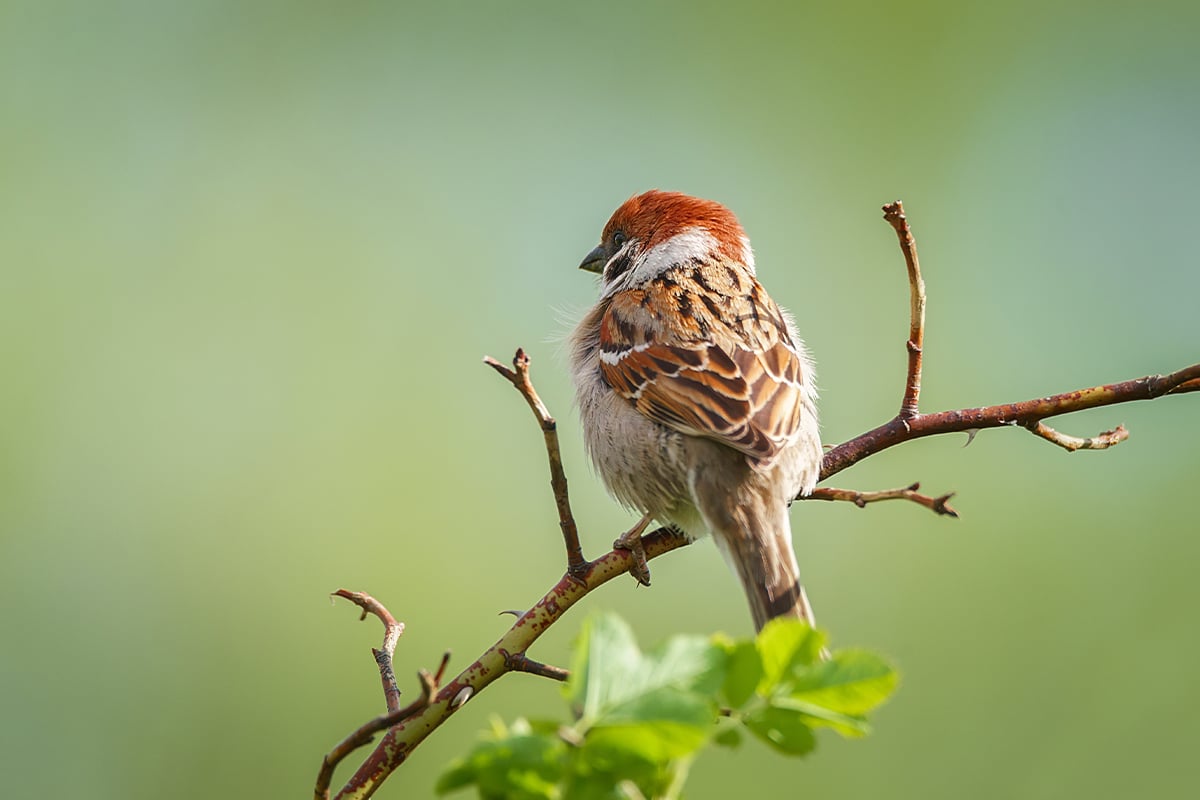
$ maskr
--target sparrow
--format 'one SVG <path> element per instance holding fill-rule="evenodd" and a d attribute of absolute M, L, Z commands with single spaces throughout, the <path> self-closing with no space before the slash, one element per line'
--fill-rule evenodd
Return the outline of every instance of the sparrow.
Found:
<path fill-rule="evenodd" d="M 813 364 L 789 314 L 780 308 L 757 280 L 750 241 L 734 214 L 721 204 L 675 192 L 652 190 L 624 201 L 605 225 L 599 245 L 586 255 L 579 268 L 600 275 L 600 299 L 583 317 L 570 338 L 570 365 L 587 451 L 606 487 L 619 502 L 643 515 L 614 545 L 634 551 L 638 565 L 631 571 L 642 583 L 649 583 L 639 537 L 652 521 L 672 527 L 693 540 L 709 533 L 743 586 L 757 630 L 774 617 L 794 617 L 815 623 L 793 550 L 788 509 L 793 498 L 810 493 L 818 480 L 822 456 L 818 427 Z"/>

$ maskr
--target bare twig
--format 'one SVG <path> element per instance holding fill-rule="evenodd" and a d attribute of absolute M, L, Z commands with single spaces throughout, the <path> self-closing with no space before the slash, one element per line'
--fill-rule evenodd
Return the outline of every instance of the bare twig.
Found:
<path fill-rule="evenodd" d="M 902 419 L 909 419 L 917 416 L 921 384 L 926 302 L 925 285 L 921 275 L 915 240 L 904 213 L 902 202 L 898 200 L 883 206 L 884 218 L 895 230 L 905 259 L 910 287 L 910 331 L 906 346 L 908 357 L 907 377 L 903 397 L 898 417 Z"/>
<path fill-rule="evenodd" d="M 450 651 L 445 651 L 442 657 L 438 667 L 434 675 L 434 683 L 440 685 L 452 654 Z"/>
<path fill-rule="evenodd" d="M 1139 400 L 1150 400 L 1169 394 L 1179 394 L 1186 383 L 1200 378 L 1200 364 L 1195 364 L 1167 375 L 1153 375 L 1117 383 L 1102 385 L 1020 402 L 984 407 L 920 414 L 910 419 L 895 418 L 832 449 L 822 459 L 821 480 L 827 479 L 877 452 L 914 439 L 940 434 L 1006 426 L 1030 427 L 1044 419 L 1077 411 Z"/>
<path fill-rule="evenodd" d="M 567 481 L 563 467 L 556 427 L 556 422 L 536 392 L 529 377 L 530 358 L 520 347 L 512 360 L 513 368 L 508 368 L 488 355 L 483 361 L 494 369 L 514 386 L 524 398 L 536 417 L 543 432 L 551 473 L 551 485 L 558 513 L 567 554 L 567 570 L 572 575 L 577 575 L 586 569 L 587 563 L 582 551 L 577 528 L 570 506 Z"/>
<path fill-rule="evenodd" d="M 365 620 L 368 614 L 373 614 L 383 623 L 385 630 L 382 648 L 378 649 L 373 648 L 372 652 L 380 672 L 388 712 L 397 710 L 400 706 L 400 694 L 393 668 L 393 657 L 398 641 L 404 630 L 404 624 L 396 620 L 390 612 L 378 601 L 367 593 L 338 589 L 332 596 L 345 598 L 363 609 L 359 620 Z"/>
<path fill-rule="evenodd" d="M 1123 425 L 1119 425 L 1114 429 L 1104 431 L 1093 437 L 1082 438 L 1062 433 L 1050 427 L 1039 421 L 1028 427 L 1031 432 L 1071 452 L 1082 449 L 1088 449 L 1095 450 L 1106 449 L 1128 439 L 1130 433 Z"/>
<path fill-rule="evenodd" d="M 809 495 L 798 498 L 804 500 L 848 501 L 863 509 L 867 504 L 880 501 L 901 499 L 916 503 L 938 514 L 958 518 L 958 512 L 947 503 L 955 493 L 949 493 L 934 497 L 921 494 L 917 491 L 920 487 L 920 483 L 914 483 L 907 487 L 887 490 L 865 492 L 845 489 L 818 487 Z"/>
<path fill-rule="evenodd" d="M 1200 363 L 1165 376 L 1157 375 L 1015 403 L 926 414 L 919 413 L 918 406 L 921 379 L 925 305 L 925 291 L 914 238 L 900 201 L 883 206 L 885 219 L 897 233 L 906 264 L 910 283 L 910 330 L 908 344 L 908 369 L 903 402 L 897 417 L 827 451 L 823 459 L 820 480 L 825 480 L 877 452 L 910 440 L 943 433 L 967 432 L 973 437 L 981 428 L 1020 425 L 1066 449 L 1103 449 L 1126 439 L 1129 433 L 1122 427 L 1088 439 L 1066 436 L 1040 423 L 1047 418 L 1090 408 L 1200 390 Z"/>

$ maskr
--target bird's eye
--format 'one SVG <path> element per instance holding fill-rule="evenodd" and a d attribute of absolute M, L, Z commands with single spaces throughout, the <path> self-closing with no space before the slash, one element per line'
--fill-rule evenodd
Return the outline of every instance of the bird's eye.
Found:
<path fill-rule="evenodd" d="M 612 239 L 614 246 L 618 248 L 622 246 L 627 240 L 626 234 L 621 231 L 617 231 L 613 234 Z"/>

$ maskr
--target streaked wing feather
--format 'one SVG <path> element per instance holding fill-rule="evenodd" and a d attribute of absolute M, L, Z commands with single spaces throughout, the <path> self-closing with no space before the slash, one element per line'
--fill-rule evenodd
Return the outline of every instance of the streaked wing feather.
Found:
<path fill-rule="evenodd" d="M 803 404 L 801 361 L 789 344 L 780 340 L 762 351 L 735 344 L 726 348 L 710 341 L 678 344 L 646 343 L 624 349 L 610 341 L 606 348 L 608 356 L 601 362 L 602 373 L 611 386 L 649 418 L 686 434 L 708 437 L 726 444 L 756 460 L 769 463 L 798 432 Z"/>

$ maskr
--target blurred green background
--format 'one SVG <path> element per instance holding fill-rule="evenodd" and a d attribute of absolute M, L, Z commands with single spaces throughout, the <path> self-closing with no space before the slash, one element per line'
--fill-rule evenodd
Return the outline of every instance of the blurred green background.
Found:
<path fill-rule="evenodd" d="M 521 400 L 478 361 L 527 347 L 543 397 L 561 419 L 567 466 L 587 550 L 595 555 L 628 523 L 584 462 L 560 340 L 596 289 L 575 267 L 621 200 L 653 186 L 718 198 L 742 217 L 771 295 L 794 310 L 820 365 L 824 439 L 835 444 L 890 417 L 900 401 L 908 311 L 903 263 L 878 205 L 902 196 L 919 238 L 929 294 L 924 410 L 1002 402 L 1179 368 L 1200 358 L 1194 194 L 1200 182 L 1200 13 L 1194 3 L 962 3 L 684 4 L 193 2 L 13 2 L 0 5 L 0 365 L 0 762 L 11 797 L 308 797 L 322 752 L 383 706 L 370 650 L 380 629 L 326 598 L 338 586 L 372 591 L 409 624 L 396 658 L 405 689 L 449 647 L 460 669 L 510 624 L 495 612 L 530 605 L 560 574 L 563 560 L 539 436 Z M 868 741 L 826 739 L 813 759 L 786 762 L 755 746 L 710 754 L 694 767 L 689 798 L 726 798 L 752 782 L 761 796 L 996 798 L 1164 796 L 1192 783 L 1200 691 L 1195 623 L 1200 397 L 1180 397 L 1075 415 L 1056 424 L 1082 436 L 1125 422 L 1133 437 L 1112 452 L 1068 454 L 1015 430 L 926 440 L 884 453 L 837 477 L 836 485 L 879 489 L 920 479 L 929 491 L 957 490 L 957 523 L 909 506 L 802 505 L 792 512 L 810 595 L 835 640 L 888 652 L 905 681 Z M 584 603 L 626 614 L 646 645 L 677 631 L 749 633 L 749 617 L 735 581 L 707 542 L 655 563 L 652 590 L 621 579 Z M 426 797 L 440 768 L 468 746 L 489 715 L 561 714 L 556 686 L 519 674 L 492 687 L 426 743 L 379 796 Z M 581 618 L 573 611 L 534 654 L 561 664 Z"/>

